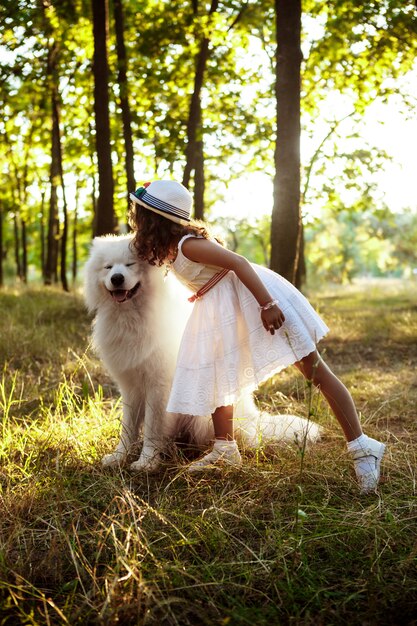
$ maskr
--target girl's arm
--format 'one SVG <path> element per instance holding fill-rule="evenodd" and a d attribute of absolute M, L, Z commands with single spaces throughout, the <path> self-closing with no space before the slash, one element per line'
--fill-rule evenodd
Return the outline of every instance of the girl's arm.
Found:
<path fill-rule="evenodd" d="M 225 248 L 218 244 L 208 240 L 200 238 L 187 238 L 182 245 L 182 251 L 185 256 L 192 261 L 204 264 L 216 266 L 234 271 L 243 284 L 250 290 L 260 306 L 263 306 L 272 301 L 273 299 L 263 283 L 247 259 Z M 278 306 L 276 305 L 266 310 L 261 310 L 261 317 L 265 329 L 274 334 L 275 330 L 281 327 L 285 319 L 284 315 Z"/>

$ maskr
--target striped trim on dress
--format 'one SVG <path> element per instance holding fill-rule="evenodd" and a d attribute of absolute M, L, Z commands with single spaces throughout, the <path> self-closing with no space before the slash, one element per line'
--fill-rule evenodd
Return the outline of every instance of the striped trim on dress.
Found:
<path fill-rule="evenodd" d="M 191 302 L 193 302 L 197 299 L 200 298 L 219 282 L 230 270 L 228 269 L 224 269 L 217 273 L 208 281 L 194 294 L 187 299 Z"/>

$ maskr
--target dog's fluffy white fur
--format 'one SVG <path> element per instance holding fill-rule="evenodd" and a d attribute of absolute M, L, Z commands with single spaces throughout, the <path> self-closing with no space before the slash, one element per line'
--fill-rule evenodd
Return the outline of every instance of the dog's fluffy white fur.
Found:
<path fill-rule="evenodd" d="M 94 239 L 85 269 L 85 301 L 89 312 L 95 315 L 93 326 L 93 345 L 110 375 L 120 389 L 123 403 L 123 414 L 120 440 L 114 452 L 105 456 L 102 461 L 104 466 L 115 466 L 125 462 L 134 445 L 142 434 L 143 444 L 140 456 L 130 467 L 135 470 L 153 470 L 158 467 L 162 453 L 168 441 L 184 433 L 196 445 L 207 445 L 214 436 L 210 415 L 205 418 L 167 413 L 166 408 L 179 344 L 191 307 L 187 301 L 187 294 L 172 276 L 164 282 L 164 270 L 139 260 L 131 246 L 132 236 L 102 236 Z M 320 435 L 319 426 L 298 416 L 284 415 L 271 415 L 261 412 L 256 408 L 252 395 L 246 394 L 235 409 L 237 436 L 244 445 L 257 446 L 271 440 L 315 441 Z"/>

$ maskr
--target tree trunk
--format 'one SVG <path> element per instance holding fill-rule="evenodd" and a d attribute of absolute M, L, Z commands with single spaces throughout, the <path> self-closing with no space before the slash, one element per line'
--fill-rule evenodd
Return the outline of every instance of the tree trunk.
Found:
<path fill-rule="evenodd" d="M 187 144 L 185 152 L 186 160 L 183 176 L 183 184 L 188 188 L 190 181 L 192 172 L 195 168 L 196 158 L 196 147 L 198 132 L 201 128 L 201 104 L 200 97 L 209 50 L 209 39 L 203 38 L 197 59 L 193 93 L 191 99 L 188 119 L 187 124 Z"/>
<path fill-rule="evenodd" d="M 48 225 L 46 241 L 47 244 L 46 249 L 45 276 L 44 284 L 49 285 L 56 281 L 57 275 L 58 249 L 59 227 L 57 196 L 57 179 L 58 173 L 57 168 L 56 155 L 52 156 L 50 171 L 50 195 L 48 221 Z M 52 146 L 52 153 L 55 154 L 56 146 Z M 53 138 L 53 145 L 57 138 Z"/>
<path fill-rule="evenodd" d="M 45 236 L 45 193 L 46 192 L 42 191 L 41 196 L 41 205 L 40 228 L 40 252 L 41 272 L 42 278 L 45 282 L 45 268 L 46 264 L 45 259 L 46 255 Z"/>
<path fill-rule="evenodd" d="M 301 239 L 300 188 L 300 99 L 301 77 L 301 0 L 275 0 L 277 49 L 276 56 L 276 82 L 275 87 L 277 107 L 277 133 L 275 157 L 274 201 L 271 224 L 271 262 L 270 267 L 295 284 L 297 277 L 297 269 Z"/>
<path fill-rule="evenodd" d="M 305 248 L 304 227 L 301 218 L 300 221 L 300 237 L 297 248 L 297 256 L 295 285 L 300 288 L 304 285 L 306 281 L 307 271 L 305 259 Z"/>
<path fill-rule="evenodd" d="M 94 85 L 94 101 L 96 144 L 99 184 L 99 194 L 97 204 L 97 217 L 95 227 L 95 235 L 102 235 L 114 232 L 116 227 L 113 200 L 114 187 L 111 154 L 111 146 L 109 108 L 109 95 L 108 91 L 109 73 L 107 54 L 108 8 L 107 0 L 92 0 L 94 51 L 93 63 Z"/>
<path fill-rule="evenodd" d="M 125 151 L 125 165 L 127 185 L 126 195 L 127 207 L 129 211 L 129 193 L 135 190 L 134 157 L 131 124 L 131 112 L 129 102 L 127 72 L 128 62 L 124 38 L 124 21 L 122 0 L 113 0 L 113 6 L 116 37 L 116 44 L 118 64 L 118 82 L 120 93 L 120 103 L 122 115 L 123 131 Z"/>
<path fill-rule="evenodd" d="M 58 96 L 57 92 L 58 78 L 57 73 L 58 47 L 55 41 L 49 51 L 47 72 L 50 81 L 52 117 L 51 148 L 50 181 L 50 198 L 48 222 L 47 244 L 45 270 L 45 277 L 44 281 L 46 285 L 50 285 L 57 280 L 58 247 L 59 231 L 59 222 L 57 192 L 57 187 L 60 175 L 59 162 L 59 147 L 60 143 L 59 128 L 59 119 L 56 113 L 58 105 Z"/>
<path fill-rule="evenodd" d="M 20 211 L 22 200 L 20 189 L 21 188 L 19 172 L 14 156 L 12 145 L 7 132 L 4 132 L 3 136 L 7 147 L 7 155 L 9 163 L 9 172 L 11 177 L 13 176 L 12 190 L 13 208 L 13 221 L 14 243 L 14 254 L 16 269 L 16 275 L 19 280 L 23 279 L 22 265 L 20 255 L 20 230 L 19 226 L 20 218 Z"/>
<path fill-rule="evenodd" d="M 53 154 L 52 158 L 56 163 L 54 167 L 54 171 L 58 172 L 62 193 L 62 198 L 63 220 L 62 229 L 60 237 L 60 276 L 62 287 L 67 293 L 69 290 L 66 272 L 67 256 L 68 222 L 68 213 L 63 172 L 63 162 L 61 138 L 60 125 L 60 112 L 58 86 L 58 77 L 56 74 L 56 82 L 53 80 L 52 89 L 52 106 L 53 128 L 53 139 L 52 143 L 53 149 Z M 58 238 L 56 255 L 58 256 Z"/>
<path fill-rule="evenodd" d="M 16 273 L 19 280 L 22 280 L 22 270 L 20 258 L 20 238 L 19 227 L 18 216 L 15 210 L 13 219 L 14 239 L 14 252 L 16 268 Z"/>
<path fill-rule="evenodd" d="M 62 287 L 64 291 L 69 292 L 69 289 L 66 271 L 67 261 L 67 251 L 68 229 L 68 213 L 67 208 L 66 201 L 64 201 L 63 208 L 64 216 L 63 227 L 61 237 L 61 254 L 60 275 Z"/>
<path fill-rule="evenodd" d="M 187 187 L 189 187 L 192 171 L 195 171 L 194 188 L 195 209 L 194 214 L 197 219 L 203 219 L 204 215 L 204 159 L 203 155 L 204 149 L 202 122 L 201 95 L 205 72 L 209 55 L 209 45 L 210 41 L 208 37 L 202 37 L 200 48 L 196 61 L 196 68 L 194 82 L 194 88 L 190 103 L 190 107 L 187 125 L 187 144 L 185 154 L 186 158 L 186 162 L 183 175 L 183 184 Z M 219 4 L 218 0 L 212 0 L 209 12 L 209 16 L 216 12 Z M 197 14 L 197 3 L 194 3 L 194 13 Z"/>
<path fill-rule="evenodd" d="M 78 219 L 79 197 L 79 185 L 77 180 L 75 192 L 75 204 L 73 222 L 72 245 L 72 281 L 75 286 L 77 275 L 77 263 L 78 259 L 77 254 L 77 239 Z"/>
<path fill-rule="evenodd" d="M 61 236 L 61 254 L 60 273 L 61 283 L 64 291 L 69 292 L 69 288 L 68 283 L 66 269 L 67 271 L 67 251 L 68 229 L 68 209 L 66 199 L 63 171 L 62 148 L 59 135 L 59 166 L 61 183 L 63 202 L 63 226 Z M 57 109 L 56 113 L 59 117 L 59 112 Z M 58 124 L 58 130 L 59 128 L 59 122 Z"/>
<path fill-rule="evenodd" d="M 91 180 L 92 184 L 91 199 L 91 208 L 93 217 L 92 224 L 92 228 L 93 236 L 96 232 L 97 228 L 97 221 L 97 182 L 96 169 L 97 171 L 96 162 L 96 154 L 93 147 L 95 141 L 94 138 L 94 133 L 91 124 L 88 125 L 89 133 L 89 140 L 88 144 L 89 150 L 89 155 L 91 163 Z"/>
<path fill-rule="evenodd" d="M 3 209 L 1 205 L 0 208 L 0 288 L 4 286 L 4 280 L 3 265 L 4 257 L 3 236 Z"/>
<path fill-rule="evenodd" d="M 19 181 L 19 186 L 20 206 L 26 206 L 26 196 L 28 184 L 29 158 L 30 149 L 32 144 L 32 139 L 35 128 L 34 119 L 31 124 L 29 132 L 25 140 L 24 164 L 22 176 Z M 28 261 L 27 238 L 27 226 L 26 219 L 22 218 L 21 222 L 22 234 L 22 274 L 24 283 L 26 284 L 28 279 Z"/>
<path fill-rule="evenodd" d="M 204 220 L 204 206 L 205 184 L 204 152 L 204 145 L 201 126 L 202 117 L 201 104 L 199 101 L 199 115 L 200 121 L 199 134 L 196 138 L 195 147 L 195 161 L 194 184 L 194 217 L 197 219 Z"/>
<path fill-rule="evenodd" d="M 26 220 L 22 218 L 21 223 L 21 234 L 22 256 L 22 279 L 25 284 L 27 284 L 28 274 L 28 266 L 27 243 L 27 233 Z"/>

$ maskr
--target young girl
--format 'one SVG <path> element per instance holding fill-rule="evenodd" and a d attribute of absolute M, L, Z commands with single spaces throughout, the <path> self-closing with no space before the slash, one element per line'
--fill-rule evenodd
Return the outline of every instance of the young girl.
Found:
<path fill-rule="evenodd" d="M 270 270 L 250 263 L 243 257 L 226 249 L 211 237 L 204 224 L 190 219 L 192 199 L 188 190 L 178 182 L 167 180 L 149 182 L 130 195 L 133 202 L 131 219 L 135 234 L 134 243 L 139 257 L 154 265 L 169 264 L 179 280 L 194 292 L 195 303 L 181 343 L 167 411 L 197 415 L 212 415 L 215 437 L 213 450 L 189 466 L 189 472 L 196 472 L 224 464 L 241 465 L 241 457 L 234 436 L 233 407 L 243 389 L 255 390 L 260 383 L 293 363 L 325 396 L 346 437 L 348 450 L 352 455 L 361 493 L 375 491 L 379 482 L 381 462 L 386 445 L 363 434 L 351 395 L 318 354 L 316 344 L 329 330 L 303 295 L 285 279 Z"/>

